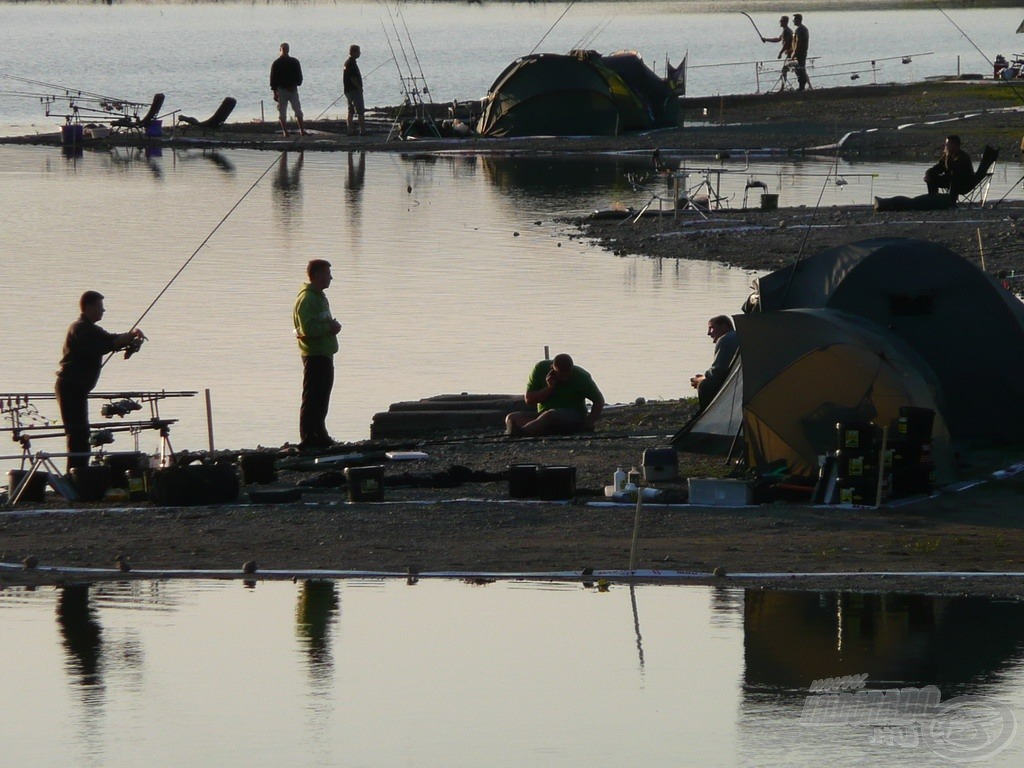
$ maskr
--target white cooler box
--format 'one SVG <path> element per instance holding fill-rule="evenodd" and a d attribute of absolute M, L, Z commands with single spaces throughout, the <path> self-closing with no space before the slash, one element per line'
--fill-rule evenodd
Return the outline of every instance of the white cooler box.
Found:
<path fill-rule="evenodd" d="M 728 507 L 746 506 L 752 503 L 751 489 L 748 483 L 742 480 L 722 479 L 692 479 L 688 479 L 689 503 L 693 505 Z"/>

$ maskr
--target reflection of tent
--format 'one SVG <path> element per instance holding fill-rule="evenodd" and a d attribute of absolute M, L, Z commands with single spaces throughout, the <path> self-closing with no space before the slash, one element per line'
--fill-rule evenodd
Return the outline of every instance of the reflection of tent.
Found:
<path fill-rule="evenodd" d="M 751 589 L 744 594 L 744 684 L 749 688 L 791 689 L 804 696 L 813 680 L 868 673 L 868 688 L 884 686 L 889 681 L 940 686 L 944 699 L 966 684 L 989 679 L 1019 666 L 1024 633 L 1024 604 L 978 598 L 947 598 L 918 595 L 830 593 Z"/>
<path fill-rule="evenodd" d="M 533 54 L 514 60 L 499 76 L 488 90 L 487 104 L 477 126 L 478 134 L 489 136 L 569 135 L 617 135 L 620 131 L 676 124 L 678 117 L 678 104 L 675 94 L 634 54 L 619 54 L 603 58 L 593 52 L 577 52 L 572 55 Z"/>
<path fill-rule="evenodd" d="M 1019 441 L 1024 417 L 1024 305 L 988 275 L 942 245 L 912 239 L 879 238 L 832 248 L 758 280 L 762 313 L 799 307 L 829 307 L 868 319 L 903 339 L 933 369 L 942 388 L 950 433 L 957 439 Z"/>

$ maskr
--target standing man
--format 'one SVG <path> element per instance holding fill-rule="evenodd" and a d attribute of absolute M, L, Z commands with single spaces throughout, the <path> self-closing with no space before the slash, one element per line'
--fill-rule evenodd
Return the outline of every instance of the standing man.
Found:
<path fill-rule="evenodd" d="M 344 64 L 343 73 L 343 90 L 346 97 L 348 106 L 347 119 L 347 130 L 349 135 L 354 135 L 354 117 L 358 114 L 359 135 L 365 135 L 364 114 L 365 109 L 363 93 L 363 84 L 360 70 L 357 63 L 361 53 L 360 46 L 353 44 L 349 50 L 349 57 Z"/>
<path fill-rule="evenodd" d="M 794 14 L 793 19 L 795 27 L 791 57 L 796 61 L 796 71 L 799 85 L 798 90 L 803 91 L 810 82 L 806 72 L 806 62 L 809 45 L 809 31 L 802 21 L 802 14 Z"/>
<path fill-rule="evenodd" d="M 707 335 L 715 345 L 715 352 L 711 367 L 703 374 L 698 374 L 690 378 L 691 386 L 697 390 L 700 411 L 705 410 L 724 383 L 739 349 L 739 341 L 730 317 L 722 314 L 708 320 Z"/>
<path fill-rule="evenodd" d="M 950 135 L 945 139 L 943 152 L 938 163 L 926 171 L 924 178 L 929 194 L 938 194 L 940 189 L 947 190 L 954 203 L 959 195 L 970 191 L 974 185 L 974 170 L 972 161 L 968 154 L 961 149 L 961 138 L 957 135 Z"/>
<path fill-rule="evenodd" d="M 138 327 L 122 334 L 114 334 L 106 331 L 97 325 L 105 313 L 104 296 L 96 291 L 82 293 L 79 303 L 81 315 L 68 329 L 56 378 L 55 391 L 67 441 L 67 469 L 88 466 L 90 450 L 90 424 L 88 414 L 88 396 L 98 382 L 105 354 L 141 343 L 145 337 Z"/>
<path fill-rule="evenodd" d="M 293 323 L 303 363 L 303 382 L 299 421 L 300 448 L 313 450 L 327 448 L 335 443 L 326 429 L 326 421 L 334 379 L 333 357 L 339 350 L 338 334 L 343 326 L 332 315 L 325 291 L 332 282 L 331 263 L 321 259 L 313 259 L 307 265 L 308 283 L 304 284 L 297 297 L 293 312 Z"/>
<path fill-rule="evenodd" d="M 779 19 L 780 32 L 779 36 L 772 38 L 761 37 L 763 43 L 773 43 L 780 42 L 781 46 L 776 58 L 789 57 L 793 41 L 793 32 L 789 25 L 789 17 L 784 15 Z"/>
<path fill-rule="evenodd" d="M 553 360 L 544 360 L 535 364 L 528 380 L 524 399 L 527 405 L 536 406 L 536 413 L 517 411 L 506 416 L 506 433 L 511 437 L 568 434 L 592 429 L 602 412 L 606 401 L 588 371 L 575 365 L 569 354 L 557 354 Z M 593 405 L 588 413 L 585 401 L 589 399 Z"/>
<path fill-rule="evenodd" d="M 302 85 L 303 79 L 300 62 L 289 55 L 290 46 L 286 42 L 280 44 L 280 55 L 272 64 L 270 75 L 270 86 L 278 106 L 279 119 L 284 136 L 288 136 L 287 123 L 287 109 L 290 102 L 301 135 L 305 135 L 302 111 L 297 88 Z"/>

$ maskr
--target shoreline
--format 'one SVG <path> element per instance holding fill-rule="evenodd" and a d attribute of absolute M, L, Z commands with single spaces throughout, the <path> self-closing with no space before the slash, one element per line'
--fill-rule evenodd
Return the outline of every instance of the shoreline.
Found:
<path fill-rule="evenodd" d="M 549 136 L 506 138 L 455 137 L 388 140 L 398 107 L 374 109 L 369 136 L 348 136 L 344 121 L 309 121 L 310 136 L 281 136 L 277 122 L 234 122 L 208 134 L 194 131 L 178 135 L 173 125 L 160 138 L 121 133 L 63 149 L 106 149 L 112 146 L 182 148 L 242 148 L 263 150 L 425 152 L 609 152 L 666 151 L 697 152 L 770 150 L 795 155 L 811 153 L 868 158 L 935 159 L 945 135 L 955 129 L 966 137 L 965 147 L 980 155 L 980 147 L 988 143 L 1000 149 L 1002 163 L 1019 156 L 1023 131 L 1011 116 L 1024 108 L 1024 88 L 996 80 L 951 79 L 903 84 L 860 85 L 816 89 L 802 93 L 782 92 L 681 98 L 681 126 L 613 136 Z M 60 124 L 50 133 L 0 137 L 0 145 L 61 146 Z M 431 104 L 439 124 L 451 109 L 466 109 L 452 104 Z"/>

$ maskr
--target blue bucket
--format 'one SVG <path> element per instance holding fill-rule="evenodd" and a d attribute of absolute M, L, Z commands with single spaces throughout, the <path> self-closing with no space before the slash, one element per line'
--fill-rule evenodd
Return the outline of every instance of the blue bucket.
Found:
<path fill-rule="evenodd" d="M 149 137 L 162 137 L 162 120 L 156 119 L 153 120 L 146 126 L 145 135 Z"/>

